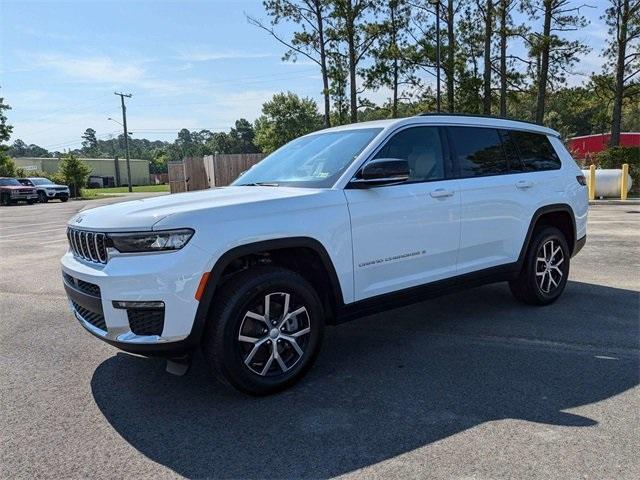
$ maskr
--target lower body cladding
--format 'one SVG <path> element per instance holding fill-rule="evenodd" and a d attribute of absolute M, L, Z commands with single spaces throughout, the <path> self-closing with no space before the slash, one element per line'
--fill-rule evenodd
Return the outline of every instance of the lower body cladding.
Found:
<path fill-rule="evenodd" d="M 190 350 L 189 338 L 191 334 L 198 303 L 194 296 L 202 275 L 202 263 L 194 260 L 202 257 L 200 253 L 186 252 L 196 247 L 192 245 L 182 250 L 169 253 L 118 256 L 111 258 L 107 264 L 97 264 L 78 259 L 69 251 L 62 259 L 62 276 L 71 309 L 84 328 L 100 339 L 125 351 L 147 355 L 178 356 Z"/>

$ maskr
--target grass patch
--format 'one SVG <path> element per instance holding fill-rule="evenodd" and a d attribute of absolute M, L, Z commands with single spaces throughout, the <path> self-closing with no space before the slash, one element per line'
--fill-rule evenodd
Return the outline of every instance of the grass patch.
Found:
<path fill-rule="evenodd" d="M 100 196 L 121 193 L 128 193 L 128 187 L 123 187 L 103 188 L 87 189 L 89 188 L 82 189 L 82 194 L 83 198 L 95 198 L 96 196 Z M 146 193 L 169 192 L 169 185 L 153 185 L 133 186 L 133 193 Z"/>

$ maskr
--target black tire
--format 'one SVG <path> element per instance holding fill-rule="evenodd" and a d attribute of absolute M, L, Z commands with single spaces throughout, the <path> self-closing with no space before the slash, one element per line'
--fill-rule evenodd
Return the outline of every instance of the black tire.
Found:
<path fill-rule="evenodd" d="M 61 197 L 60 199 L 63 203 L 68 201 L 68 197 Z"/>
<path fill-rule="evenodd" d="M 28 199 L 30 200 L 27 200 L 28 205 L 33 205 L 35 202 L 36 201 L 32 199 Z"/>
<path fill-rule="evenodd" d="M 47 203 L 48 201 L 47 195 L 43 192 L 38 192 L 38 199 L 40 203 Z"/>
<path fill-rule="evenodd" d="M 322 341 L 324 326 L 324 314 L 321 301 L 313 287 L 299 274 L 279 267 L 261 266 L 237 274 L 224 284 L 214 298 L 214 308 L 208 320 L 202 346 L 204 356 L 218 379 L 246 393 L 257 396 L 271 394 L 287 388 L 302 378 L 315 361 Z M 297 330 L 284 322 L 280 331 L 295 337 L 295 342 L 303 355 L 298 354 L 289 341 L 281 339 L 277 326 L 263 324 L 264 320 L 260 320 L 247 316 L 249 312 L 265 314 L 260 308 L 269 298 L 270 311 L 277 311 L 268 320 L 279 322 L 285 319 L 278 307 L 283 307 L 285 297 L 282 293 L 289 295 L 291 311 L 305 308 L 306 312 L 299 313 L 294 319 Z M 254 343 L 245 342 L 238 339 L 242 329 L 242 335 L 258 340 Z M 272 305 L 271 293 L 276 295 Z M 307 329 L 308 333 L 295 336 Z M 279 355 L 274 358 L 274 350 Z M 281 361 L 288 370 L 284 370 Z"/>
<path fill-rule="evenodd" d="M 515 298 L 526 304 L 540 306 L 548 305 L 556 301 L 564 291 L 570 270 L 570 251 L 564 235 L 558 228 L 547 226 L 534 231 L 531 242 L 527 251 L 522 270 L 517 278 L 509 282 L 510 289 Z M 542 253 L 557 251 L 544 261 L 538 260 L 544 257 L 549 257 L 549 253 Z"/>
<path fill-rule="evenodd" d="M 5 193 L 3 193 L 0 197 L 0 203 L 4 206 L 10 206 L 11 204 L 11 200 L 9 195 Z"/>

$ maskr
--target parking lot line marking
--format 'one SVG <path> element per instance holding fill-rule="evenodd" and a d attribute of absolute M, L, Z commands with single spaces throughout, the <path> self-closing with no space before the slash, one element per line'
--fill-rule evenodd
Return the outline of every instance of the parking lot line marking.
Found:
<path fill-rule="evenodd" d="M 46 226 L 51 225 L 66 226 L 66 223 L 61 223 L 58 221 L 54 222 L 40 223 L 39 224 L 35 223 L 26 225 L 22 225 L 2 226 L 2 230 L 15 229 L 20 228 L 31 227 L 35 227 Z"/>
<path fill-rule="evenodd" d="M 0 240 L 2 240 L 7 239 L 11 237 L 15 237 L 29 235 L 37 235 L 43 233 L 51 232 L 60 231 L 60 228 L 54 228 L 56 229 L 40 230 L 32 232 L 26 232 L 8 235 L 2 236 L 1 235 Z M 63 232 L 61 233 L 63 233 L 67 233 Z"/>

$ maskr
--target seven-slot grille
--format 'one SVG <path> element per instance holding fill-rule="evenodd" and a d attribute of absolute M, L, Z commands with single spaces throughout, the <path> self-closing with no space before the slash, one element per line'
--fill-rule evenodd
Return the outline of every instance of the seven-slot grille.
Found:
<path fill-rule="evenodd" d="M 75 256 L 92 262 L 106 264 L 108 259 L 106 247 L 106 235 L 102 233 L 93 232 L 81 230 L 69 227 L 67 230 L 67 235 L 70 246 Z"/>

